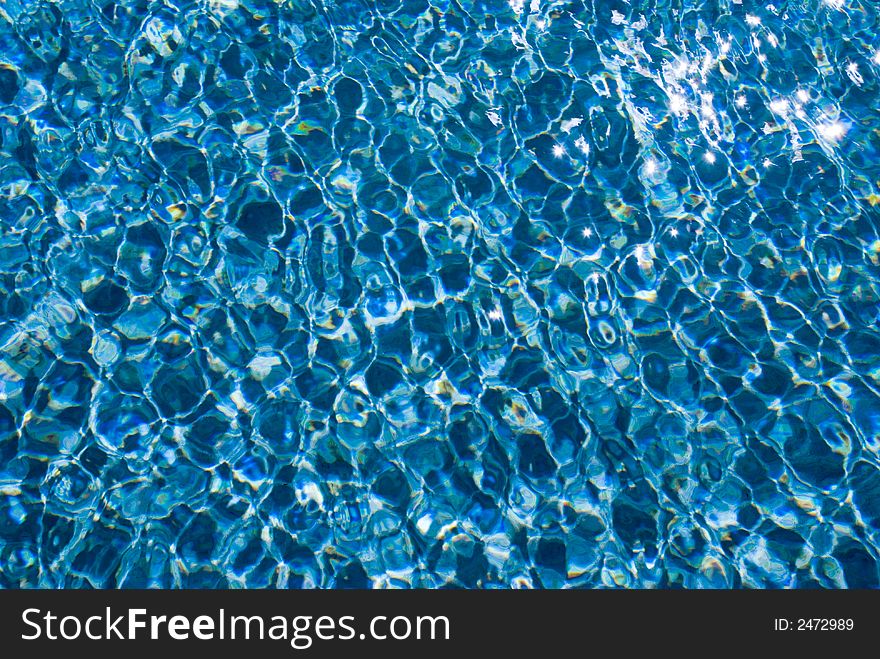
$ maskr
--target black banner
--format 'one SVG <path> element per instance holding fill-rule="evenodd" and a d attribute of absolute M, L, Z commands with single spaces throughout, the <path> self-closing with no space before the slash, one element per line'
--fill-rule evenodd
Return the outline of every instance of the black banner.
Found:
<path fill-rule="evenodd" d="M 24 591 L 0 591 L 0 648 L 43 657 L 59 651 L 86 650 L 90 657 L 119 657 L 121 652 L 160 652 L 173 657 L 197 651 L 214 651 L 231 642 L 233 651 L 258 652 L 261 657 L 335 657 L 344 652 L 381 652 L 383 657 L 462 653 L 466 655 L 508 653 L 516 657 L 538 652 L 586 656 L 617 647 L 623 657 L 636 652 L 674 651 L 684 656 L 734 650 L 764 653 L 770 645 L 790 651 L 828 647 L 838 652 L 865 647 L 876 636 L 880 591 L 297 591 Z"/>

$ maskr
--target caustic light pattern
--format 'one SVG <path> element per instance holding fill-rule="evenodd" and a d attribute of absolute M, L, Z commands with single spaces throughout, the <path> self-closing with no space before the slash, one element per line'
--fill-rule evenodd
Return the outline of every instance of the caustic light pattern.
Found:
<path fill-rule="evenodd" d="M 867 0 L 217 0 L 5 0 L 0 5 L 0 581 L 2 587 L 877 587 L 880 542 L 880 114 L 880 6 Z"/>

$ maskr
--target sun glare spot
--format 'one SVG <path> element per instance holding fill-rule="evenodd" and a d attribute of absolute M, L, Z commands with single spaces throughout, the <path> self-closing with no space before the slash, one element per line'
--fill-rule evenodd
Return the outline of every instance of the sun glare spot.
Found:
<path fill-rule="evenodd" d="M 771 101 L 770 106 L 771 111 L 783 117 L 787 116 L 790 108 L 790 104 L 786 99 L 778 98 Z"/>
<path fill-rule="evenodd" d="M 687 102 L 684 96 L 680 94 L 671 94 L 669 105 L 671 111 L 676 114 L 686 114 L 688 109 Z"/>
<path fill-rule="evenodd" d="M 840 120 L 835 120 L 821 123 L 817 125 L 817 130 L 822 138 L 830 142 L 838 142 L 845 136 L 847 128 Z"/>

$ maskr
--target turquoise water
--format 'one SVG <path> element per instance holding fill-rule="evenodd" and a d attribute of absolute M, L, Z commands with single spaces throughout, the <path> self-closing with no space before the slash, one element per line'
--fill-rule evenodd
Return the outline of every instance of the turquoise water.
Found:
<path fill-rule="evenodd" d="M 448 1 L 6 1 L 0 5 L 0 587 L 877 587 L 880 544 L 880 239 L 878 235 L 880 8 L 868 0 Z"/>

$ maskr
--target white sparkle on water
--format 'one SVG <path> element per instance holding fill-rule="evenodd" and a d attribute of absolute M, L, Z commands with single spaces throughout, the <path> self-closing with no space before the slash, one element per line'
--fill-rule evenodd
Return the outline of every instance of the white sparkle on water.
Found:
<path fill-rule="evenodd" d="M 574 128 L 580 125 L 583 121 L 583 117 L 578 117 L 570 119 L 564 120 L 561 124 L 561 128 L 564 133 L 568 134 Z"/>
<path fill-rule="evenodd" d="M 840 120 L 834 121 L 824 122 L 817 125 L 817 129 L 821 137 L 822 137 L 827 141 L 836 142 L 843 138 L 846 132 L 846 127 Z"/>
<path fill-rule="evenodd" d="M 651 158 L 645 162 L 645 173 L 650 176 L 657 172 L 657 164 L 655 160 Z"/>
<path fill-rule="evenodd" d="M 787 116 L 789 109 L 789 103 L 786 99 L 778 98 L 771 101 L 770 106 L 771 111 L 784 117 Z"/>
<path fill-rule="evenodd" d="M 495 321 L 500 321 L 503 316 L 502 311 L 497 307 L 489 312 L 488 316 L 490 320 Z"/>
<path fill-rule="evenodd" d="M 687 111 L 687 102 L 684 96 L 680 94 L 671 94 L 669 105 L 671 111 L 676 114 L 685 114 Z"/>
<path fill-rule="evenodd" d="M 583 229 L 583 235 L 585 238 L 589 238 L 593 235 L 593 230 L 589 227 L 587 227 Z"/>
<path fill-rule="evenodd" d="M 743 95 L 738 95 L 740 96 L 736 97 L 735 102 L 736 106 L 740 108 L 744 108 L 747 104 L 747 98 Z"/>
<path fill-rule="evenodd" d="M 553 156 L 557 158 L 562 158 L 566 153 L 565 148 L 560 144 L 555 144 L 552 150 Z"/>
<path fill-rule="evenodd" d="M 860 86 L 864 83 L 864 79 L 859 70 L 858 64 L 855 62 L 850 62 L 846 67 L 846 72 L 849 77 L 853 80 L 853 82 Z"/>
<path fill-rule="evenodd" d="M 764 168 L 766 169 L 772 166 L 772 162 L 769 158 L 765 158 L 762 163 Z"/>
<path fill-rule="evenodd" d="M 797 92 L 797 96 L 800 101 L 804 103 L 809 102 L 810 98 L 809 92 L 805 89 L 799 89 Z"/>
<path fill-rule="evenodd" d="M 751 26 L 757 26 L 761 24 L 761 18 L 755 15 L 747 14 L 746 19 L 747 24 Z"/>
<path fill-rule="evenodd" d="M 707 163 L 711 164 L 715 163 L 717 159 L 716 155 L 712 152 L 711 151 L 707 151 L 704 155 L 704 159 Z"/>

